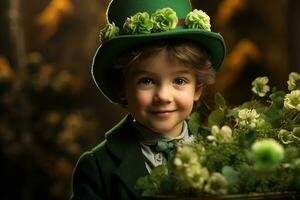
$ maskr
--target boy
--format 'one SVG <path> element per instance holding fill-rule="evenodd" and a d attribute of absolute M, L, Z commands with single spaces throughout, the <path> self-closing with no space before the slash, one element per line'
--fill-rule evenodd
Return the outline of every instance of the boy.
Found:
<path fill-rule="evenodd" d="M 100 33 L 102 44 L 98 50 L 95 57 L 92 71 L 95 82 L 104 95 L 111 101 L 119 104 L 126 108 L 129 114 L 116 126 L 107 133 L 104 141 L 92 150 L 82 155 L 78 162 L 74 172 L 73 183 L 73 192 L 72 199 L 139 199 L 143 198 L 134 189 L 136 180 L 150 172 L 152 168 L 170 160 L 169 153 L 173 143 L 190 140 L 186 119 L 192 111 L 194 103 L 200 99 L 204 86 L 212 82 L 214 77 L 214 71 L 218 69 L 222 62 L 225 54 L 225 46 L 222 37 L 218 34 L 210 31 L 209 17 L 203 12 L 196 10 L 192 11 L 189 0 L 116 0 L 111 2 L 107 13 L 109 23 Z M 165 141 L 169 149 L 158 145 Z"/>

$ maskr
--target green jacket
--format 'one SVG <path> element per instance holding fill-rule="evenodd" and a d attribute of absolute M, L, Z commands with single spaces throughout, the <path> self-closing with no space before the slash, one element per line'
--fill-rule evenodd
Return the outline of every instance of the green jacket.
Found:
<path fill-rule="evenodd" d="M 74 171 L 73 178 L 73 190 L 71 198 L 73 200 L 127 200 L 142 199 L 141 195 L 133 189 L 136 181 L 140 176 L 144 176 L 148 173 L 146 169 L 142 152 L 136 136 L 134 127 L 132 125 L 133 118 L 129 115 L 106 134 L 106 139 L 92 150 L 83 154 L 79 159 Z"/>

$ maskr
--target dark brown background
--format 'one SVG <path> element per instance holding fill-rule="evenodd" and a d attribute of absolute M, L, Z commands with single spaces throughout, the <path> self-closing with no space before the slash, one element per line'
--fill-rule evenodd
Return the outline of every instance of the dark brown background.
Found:
<path fill-rule="evenodd" d="M 72 170 L 80 154 L 92 147 L 102 140 L 105 132 L 115 124 L 126 112 L 120 108 L 111 104 L 97 91 L 90 74 L 90 68 L 94 53 L 99 44 L 99 30 L 105 23 L 105 10 L 109 0 L 91 0 L 87 1 L 73 0 L 1 0 L 0 7 L 0 150 L 1 199 L 64 199 L 69 198 Z M 291 71 L 300 71 L 300 41 L 298 37 L 300 33 L 299 13 L 300 3 L 296 0 L 193 0 L 194 8 L 201 8 L 211 16 L 212 29 L 223 35 L 227 45 L 227 57 L 217 77 L 217 81 L 214 87 L 209 88 L 210 92 L 206 97 L 209 103 L 214 91 L 220 91 L 231 104 L 238 104 L 251 97 L 251 82 L 255 77 L 267 75 L 270 79 L 270 85 L 285 89 L 288 75 Z"/>

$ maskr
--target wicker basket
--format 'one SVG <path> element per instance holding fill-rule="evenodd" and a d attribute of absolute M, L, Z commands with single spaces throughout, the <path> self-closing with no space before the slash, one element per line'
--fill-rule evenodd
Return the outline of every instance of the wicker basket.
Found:
<path fill-rule="evenodd" d="M 257 193 L 245 194 L 231 195 L 213 196 L 193 197 L 185 197 L 165 196 L 160 196 L 148 197 L 145 199 L 150 200 L 267 200 L 265 199 L 272 200 L 300 200 L 300 192 L 284 192 L 282 193 Z"/>

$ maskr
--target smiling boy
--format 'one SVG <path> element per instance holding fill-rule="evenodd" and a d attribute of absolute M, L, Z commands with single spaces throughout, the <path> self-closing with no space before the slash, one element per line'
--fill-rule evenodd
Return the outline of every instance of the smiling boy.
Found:
<path fill-rule="evenodd" d="M 225 53 L 225 46 L 222 37 L 218 34 L 210 31 L 209 18 L 203 11 L 196 10 L 192 11 L 188 0 L 127 0 L 111 1 L 108 11 L 108 17 L 109 23 L 101 33 L 103 43 L 98 50 L 95 57 L 92 71 L 95 82 L 103 94 L 111 101 L 119 104 L 126 108 L 129 114 L 116 126 L 107 133 L 105 140 L 93 149 L 83 154 L 80 158 L 74 171 L 72 199 L 143 199 L 133 188 L 138 177 L 148 174 L 155 167 L 170 161 L 167 151 L 163 152 L 159 151 L 158 144 L 162 141 L 173 144 L 189 140 L 191 136 L 189 132 L 186 120 L 192 111 L 195 104 L 199 100 L 206 85 L 213 83 L 215 72 L 222 63 Z"/>
<path fill-rule="evenodd" d="M 122 104 L 128 111 L 133 118 L 132 125 L 137 131 L 136 135 L 141 147 L 144 158 L 147 171 L 150 172 L 152 168 L 165 163 L 171 159 L 174 148 L 165 149 L 161 149 L 158 144 L 162 142 L 172 146 L 176 143 L 182 143 L 191 139 L 187 126 L 186 119 L 192 111 L 194 105 L 199 99 L 202 93 L 203 88 L 213 81 L 215 73 L 211 66 L 211 63 L 207 53 L 199 44 L 194 44 L 192 41 L 176 39 L 172 39 L 158 40 L 144 46 L 129 50 L 120 57 L 115 65 L 122 73 L 120 87 L 116 90 L 122 100 Z M 157 149 L 164 152 L 160 154 Z"/>
<path fill-rule="evenodd" d="M 130 70 L 126 83 L 126 99 L 128 103 L 127 108 L 135 120 L 142 124 L 153 131 L 162 134 L 166 137 L 175 137 L 180 134 L 183 126 L 183 121 L 188 117 L 192 110 L 194 102 L 195 101 L 199 100 L 201 93 L 201 87 L 197 86 L 196 76 L 194 70 L 177 61 L 168 57 L 169 56 L 165 49 L 157 54 L 147 58 L 139 65 Z"/>

